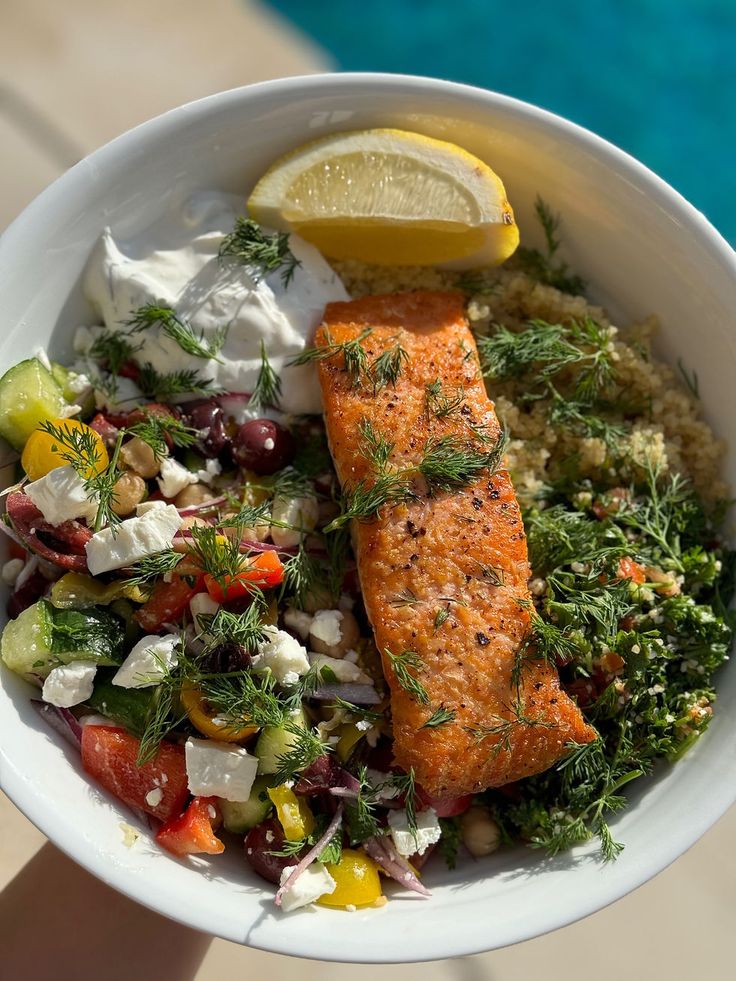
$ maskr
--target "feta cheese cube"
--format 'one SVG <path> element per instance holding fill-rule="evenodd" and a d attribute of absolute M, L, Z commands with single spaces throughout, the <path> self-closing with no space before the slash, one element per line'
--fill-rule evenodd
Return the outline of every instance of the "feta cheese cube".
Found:
<path fill-rule="evenodd" d="M 299 875 L 294 883 L 281 896 L 281 909 L 285 912 L 289 912 L 309 904 L 324 896 L 334 892 L 336 888 L 336 882 L 321 862 L 315 862 L 310 865 Z M 291 865 L 283 869 L 280 880 L 282 886 L 296 866 Z"/>
<path fill-rule="evenodd" d="M 325 669 L 322 677 L 323 683 L 373 684 L 373 679 L 356 664 L 349 660 L 333 658 L 323 654 L 309 653 L 309 659 L 311 666 L 316 667 L 321 671 Z"/>
<path fill-rule="evenodd" d="M 315 613 L 310 630 L 310 634 L 313 639 L 321 641 L 329 647 L 336 647 L 342 641 L 342 621 L 345 615 L 339 610 L 320 610 Z"/>
<path fill-rule="evenodd" d="M 205 592 L 197 594 L 191 598 L 189 605 L 195 627 L 198 632 L 202 632 L 203 627 L 199 620 L 200 615 L 210 616 L 214 616 L 220 607 L 220 604 L 214 600 Z"/>
<path fill-rule="evenodd" d="M 136 516 L 141 516 L 150 511 L 167 507 L 167 503 L 162 500 L 157 499 L 151 500 L 144 501 L 136 505 Z"/>
<path fill-rule="evenodd" d="M 216 796 L 232 802 L 244 802 L 248 800 L 258 769 L 258 758 L 248 753 L 246 749 L 227 743 L 201 739 L 189 738 L 185 745 L 185 756 L 189 791 L 196 796 Z"/>
<path fill-rule="evenodd" d="M 94 663 L 82 661 L 75 661 L 53 668 L 45 680 L 43 685 L 42 696 L 44 701 L 54 706 L 66 708 L 79 704 L 87 700 L 92 694 L 96 667 Z"/>
<path fill-rule="evenodd" d="M 422 855 L 429 846 L 439 841 L 441 836 L 441 830 L 437 814 L 432 808 L 416 813 L 416 835 L 410 827 L 405 809 L 393 810 L 389 812 L 388 819 L 390 833 L 399 854 L 406 857 L 416 854 Z"/>
<path fill-rule="evenodd" d="M 222 467 L 220 463 L 217 459 L 207 459 L 204 468 L 198 470 L 195 474 L 197 481 L 211 485 L 215 477 L 222 473 Z"/>
<path fill-rule="evenodd" d="M 313 616 L 307 612 L 290 607 L 288 607 L 285 612 L 283 617 L 285 625 L 304 640 L 308 638 L 313 620 Z"/>
<path fill-rule="evenodd" d="M 269 671 L 280 685 L 292 685 L 297 683 L 300 677 L 308 672 L 310 664 L 306 649 L 291 635 L 274 627 L 266 627 L 264 631 L 268 638 L 258 645 L 258 653 L 252 658 L 252 669 L 260 675 Z"/>
<path fill-rule="evenodd" d="M 162 494 L 166 498 L 174 498 L 186 487 L 197 482 L 197 476 L 173 458 L 165 457 L 161 460 L 160 471 L 160 476 L 156 479 Z"/>
<path fill-rule="evenodd" d="M 171 668 L 175 667 L 178 662 L 177 651 L 181 638 L 176 634 L 168 634 L 164 636 L 148 635 L 141 639 L 133 648 L 112 679 L 112 684 L 126 688 L 143 688 L 158 684 Z"/>
<path fill-rule="evenodd" d="M 25 493 L 43 515 L 46 521 L 53 525 L 58 525 L 68 520 L 82 518 L 93 521 L 97 510 L 97 501 L 89 497 L 84 486 L 84 480 L 70 464 L 53 469 L 44 476 L 26 485 Z"/>
<path fill-rule="evenodd" d="M 122 521 L 114 529 L 106 528 L 94 534 L 85 547 L 89 571 L 94 576 L 107 571 L 124 567 L 170 547 L 176 534 L 183 521 L 174 505 L 167 505 L 162 508 L 155 508 L 141 515 Z"/>

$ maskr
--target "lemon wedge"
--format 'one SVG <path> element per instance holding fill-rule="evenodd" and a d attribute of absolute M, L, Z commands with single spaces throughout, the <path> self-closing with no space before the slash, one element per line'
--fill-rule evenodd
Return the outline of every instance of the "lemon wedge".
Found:
<path fill-rule="evenodd" d="M 457 269 L 500 264 L 514 252 L 520 235 L 502 181 L 487 164 L 454 144 L 411 132 L 393 129 L 372 129 L 331 135 L 302 146 L 277 160 L 258 182 L 248 201 L 249 214 L 260 224 L 281 231 L 293 231 L 316 246 L 325 256 L 342 259 L 351 258 L 384 265 L 443 265 Z"/>

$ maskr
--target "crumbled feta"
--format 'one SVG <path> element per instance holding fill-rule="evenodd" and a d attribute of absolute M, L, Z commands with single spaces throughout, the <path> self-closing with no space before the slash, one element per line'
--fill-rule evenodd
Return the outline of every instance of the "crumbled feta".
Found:
<path fill-rule="evenodd" d="M 95 402 L 97 409 L 114 412 L 132 403 L 138 403 L 144 399 L 143 392 L 133 380 L 122 376 L 105 375 L 102 382 L 105 388 L 95 388 Z"/>
<path fill-rule="evenodd" d="M 311 532 L 316 526 L 319 514 L 317 500 L 312 497 L 302 497 L 286 498 L 280 497 L 275 500 L 272 507 L 272 521 L 290 526 L 284 528 L 272 523 L 271 536 L 273 543 L 282 547 L 293 547 L 299 545 L 305 533 Z"/>
<path fill-rule="evenodd" d="M 73 342 L 73 348 L 75 352 L 80 355 L 87 356 L 100 336 L 105 333 L 106 328 L 102 326 L 80 326 L 75 331 Z"/>
<path fill-rule="evenodd" d="M 160 476 L 156 479 L 162 494 L 165 498 L 174 498 L 186 487 L 198 481 L 197 475 L 189 470 L 176 460 L 170 457 L 165 457 L 161 460 L 160 469 Z"/>
<path fill-rule="evenodd" d="M 390 833 L 399 854 L 406 857 L 416 854 L 423 854 L 429 846 L 440 840 L 441 830 L 437 814 L 432 808 L 416 813 L 416 834 L 410 828 L 405 809 L 394 810 L 389 812 L 388 819 Z"/>
<path fill-rule="evenodd" d="M 94 519 L 97 509 L 97 502 L 88 496 L 84 486 L 84 480 L 70 464 L 53 469 L 43 477 L 26 485 L 25 492 L 34 505 L 40 510 L 46 521 L 53 525 L 58 525 L 68 520 L 83 518 L 90 520 Z"/>
<path fill-rule="evenodd" d="M 258 653 L 252 658 L 252 669 L 259 674 L 270 672 L 278 683 L 286 686 L 296 684 L 301 676 L 308 672 L 310 664 L 306 649 L 293 637 L 285 631 L 270 626 L 263 629 L 268 639 L 258 644 Z"/>
<path fill-rule="evenodd" d="M 215 477 L 219 476 L 222 472 L 222 467 L 220 463 L 217 459 L 207 459 L 204 468 L 198 470 L 195 474 L 197 481 L 211 485 Z"/>
<path fill-rule="evenodd" d="M 85 547 L 90 575 L 94 576 L 107 571 L 124 567 L 170 547 L 173 541 L 174 536 L 182 524 L 182 519 L 174 505 L 168 505 L 163 508 L 152 509 L 142 515 L 120 522 L 113 530 L 107 528 L 95 533 Z"/>
<path fill-rule="evenodd" d="M 258 758 L 248 753 L 246 749 L 217 741 L 189 738 L 185 745 L 185 756 L 189 791 L 196 796 L 216 796 L 232 802 L 244 802 L 248 800 L 258 769 Z"/>
<path fill-rule="evenodd" d="M 371 768 L 366 768 L 366 778 L 372 788 L 376 789 L 381 786 L 381 798 L 384 800 L 391 800 L 401 795 L 402 791 L 400 787 L 391 785 L 392 774 Z"/>
<path fill-rule="evenodd" d="M 163 798 L 163 792 L 160 787 L 155 787 L 147 793 L 145 799 L 147 804 L 151 807 L 155 808 L 160 804 Z"/>
<path fill-rule="evenodd" d="M 288 607 L 284 613 L 283 617 L 285 626 L 297 634 L 304 640 L 308 639 L 313 619 L 312 615 L 304 611 Z"/>
<path fill-rule="evenodd" d="M 311 666 L 316 667 L 320 670 L 325 669 L 323 679 L 327 684 L 333 680 L 329 673 L 334 674 L 334 678 L 338 683 L 373 684 L 371 677 L 364 672 L 357 664 L 341 659 L 333 658 L 323 654 L 309 653 L 309 659 Z"/>
<path fill-rule="evenodd" d="M 112 684 L 129 689 L 149 687 L 159 683 L 169 670 L 178 664 L 177 652 L 180 642 L 179 634 L 168 634 L 164 636 L 147 635 L 137 642 L 112 679 Z"/>
<path fill-rule="evenodd" d="M 323 896 L 331 894 L 336 888 L 336 882 L 321 862 L 315 862 L 310 865 L 299 875 L 294 883 L 281 896 L 281 909 L 285 912 L 289 912 L 314 902 Z M 296 866 L 288 866 L 281 872 L 280 885 L 284 884 Z"/>
<path fill-rule="evenodd" d="M 336 647 L 342 641 L 342 621 L 345 615 L 339 610 L 320 610 L 315 613 L 310 631 L 311 638 L 321 641 L 329 647 Z"/>
<path fill-rule="evenodd" d="M 42 696 L 44 701 L 54 706 L 66 708 L 76 705 L 85 701 L 92 695 L 96 667 L 94 663 L 82 661 L 73 661 L 68 664 L 53 668 L 45 680 L 43 685 Z"/>
<path fill-rule="evenodd" d="M 15 558 L 7 561 L 2 568 L 2 581 L 9 586 L 14 586 L 18 577 L 23 569 L 25 564 L 23 559 L 19 558 Z"/>
<path fill-rule="evenodd" d="M 154 500 L 147 500 L 136 505 L 136 516 L 140 517 L 150 511 L 167 507 L 167 503 L 162 500 L 156 499 Z"/>
<path fill-rule="evenodd" d="M 221 605 L 214 600 L 205 592 L 197 594 L 191 598 L 189 605 L 196 630 L 200 633 L 203 631 L 203 627 L 199 620 L 199 616 L 214 616 Z"/>
<path fill-rule="evenodd" d="M 90 392 L 93 386 L 91 381 L 87 374 L 80 372 L 70 371 L 66 381 L 66 386 L 71 393 L 75 395 L 84 395 Z"/>

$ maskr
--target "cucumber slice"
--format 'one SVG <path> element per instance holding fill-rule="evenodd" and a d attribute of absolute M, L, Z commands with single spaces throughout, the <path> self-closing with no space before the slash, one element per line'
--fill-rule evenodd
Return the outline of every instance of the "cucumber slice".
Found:
<path fill-rule="evenodd" d="M 61 390 L 67 403 L 80 404 L 82 416 L 90 415 L 93 411 L 95 406 L 94 391 L 89 389 L 84 398 L 81 397 L 79 391 L 75 389 L 74 382 L 80 375 L 57 362 L 51 362 L 51 373 Z"/>
<path fill-rule="evenodd" d="M 21 362 L 10 369 L 0 379 L 0 433 L 16 450 L 21 450 L 30 435 L 44 420 L 58 418 L 67 404 L 61 389 L 49 371 L 37 359 L 33 358 Z"/>
<path fill-rule="evenodd" d="M 101 666 L 116 666 L 123 662 L 125 626 L 121 618 L 102 608 L 87 610 L 57 610 L 45 600 L 40 600 L 6 625 L 0 644 L 0 656 L 10 669 L 26 677 L 30 675 L 46 677 L 54 666 L 76 660 L 91 661 Z"/>
<path fill-rule="evenodd" d="M 116 723 L 123 726 L 132 734 L 138 737 L 143 735 L 156 698 L 156 689 L 126 689 L 113 685 L 109 677 L 96 678 L 92 695 L 87 701 L 87 705 Z"/>
<path fill-rule="evenodd" d="M 24 677 L 37 676 L 44 679 L 58 662 L 52 651 L 52 632 L 53 624 L 50 605 L 41 601 L 25 609 L 16 619 L 8 622 L 5 627 L 0 642 L 0 657 L 9 669 Z"/>
<path fill-rule="evenodd" d="M 280 757 L 287 753 L 298 742 L 298 736 L 293 732 L 281 726 L 269 726 L 263 728 L 256 743 L 254 751 L 259 760 L 258 773 L 262 775 L 274 774 L 278 771 L 280 764 Z M 304 712 L 300 710 L 292 716 L 294 724 L 306 729 L 307 721 Z"/>
<path fill-rule="evenodd" d="M 268 777 L 260 776 L 254 782 L 249 799 L 245 802 L 233 802 L 218 798 L 218 805 L 223 817 L 223 823 L 226 830 L 232 833 L 243 834 L 266 819 L 273 806 L 267 792 L 270 782 Z"/>

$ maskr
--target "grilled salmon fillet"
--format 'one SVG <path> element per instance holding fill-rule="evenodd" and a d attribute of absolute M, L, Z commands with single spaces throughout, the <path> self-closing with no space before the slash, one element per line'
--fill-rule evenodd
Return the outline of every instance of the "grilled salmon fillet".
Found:
<path fill-rule="evenodd" d="M 384 473 L 401 473 L 399 494 L 372 515 L 352 522 L 362 594 L 391 692 L 395 758 L 433 796 L 458 796 L 501 785 L 543 771 L 565 755 L 568 742 L 585 743 L 596 737 L 575 704 L 560 688 L 556 669 L 535 656 L 529 641 L 530 617 L 529 571 L 525 533 L 512 483 L 496 450 L 501 429 L 480 374 L 474 338 L 465 319 L 463 297 L 458 293 L 418 291 L 329 304 L 315 345 L 324 349 L 319 365 L 328 439 L 338 475 L 349 502 L 353 491 L 375 487 L 381 465 L 369 443 L 383 440 Z M 418 470 L 439 441 L 469 450 L 472 458 L 487 453 L 490 465 L 467 482 L 434 483 Z M 381 354 L 399 365 L 399 373 L 379 371 Z M 358 342 L 364 353 L 355 358 Z"/>

